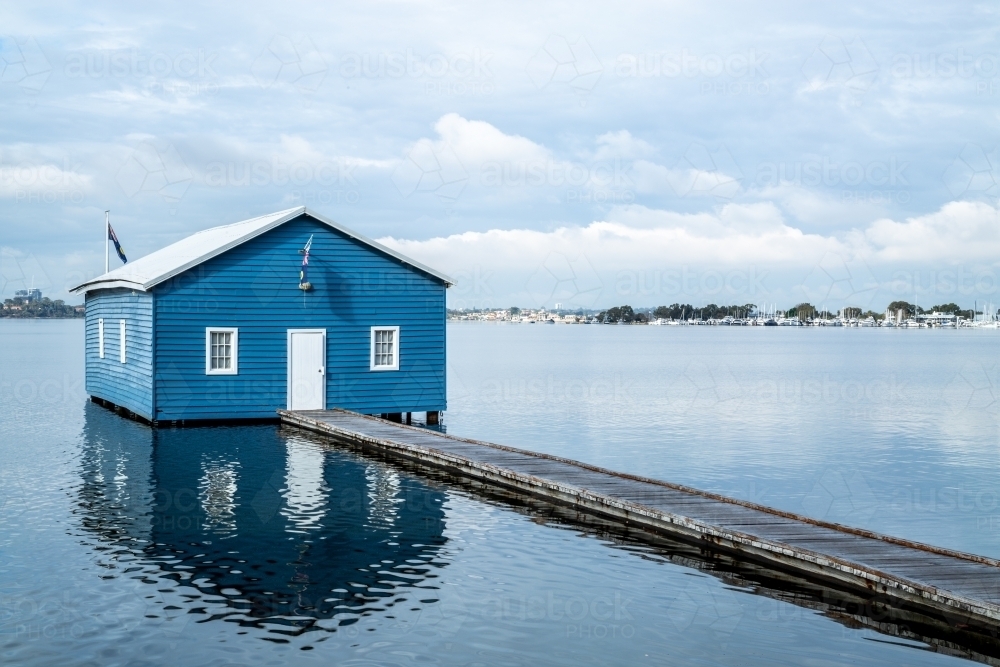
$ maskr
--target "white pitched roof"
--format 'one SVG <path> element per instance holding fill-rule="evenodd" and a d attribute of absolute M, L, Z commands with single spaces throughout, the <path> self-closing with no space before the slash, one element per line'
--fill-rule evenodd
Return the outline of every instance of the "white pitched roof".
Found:
<path fill-rule="evenodd" d="M 399 260 L 404 263 L 441 280 L 448 286 L 453 285 L 454 281 L 445 275 L 319 215 L 302 206 L 230 224 L 203 230 L 132 262 L 74 287 L 69 292 L 77 293 L 100 289 L 122 287 L 146 292 L 156 285 L 262 234 L 304 214 L 360 242 Z"/>

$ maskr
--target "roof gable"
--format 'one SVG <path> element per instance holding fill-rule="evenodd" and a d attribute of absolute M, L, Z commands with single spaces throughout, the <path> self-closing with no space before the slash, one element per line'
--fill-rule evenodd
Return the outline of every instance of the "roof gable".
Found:
<path fill-rule="evenodd" d="M 440 280 L 448 287 L 455 283 L 447 276 L 301 206 L 231 224 L 203 230 L 107 273 L 79 284 L 71 289 L 71 293 L 87 292 L 91 290 L 122 287 L 141 291 L 145 291 L 285 223 L 305 215 L 367 246 L 398 260 L 404 264 Z"/>

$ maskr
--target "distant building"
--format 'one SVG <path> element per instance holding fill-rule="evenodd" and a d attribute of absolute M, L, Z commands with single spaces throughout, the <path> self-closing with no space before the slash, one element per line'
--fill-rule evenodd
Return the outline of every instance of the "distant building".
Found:
<path fill-rule="evenodd" d="M 957 318 L 955 313 L 944 313 L 935 311 L 931 313 L 917 314 L 914 318 L 919 322 L 923 322 L 934 325 L 938 325 L 955 322 Z"/>
<path fill-rule="evenodd" d="M 14 298 L 23 300 L 29 302 L 40 301 L 42 298 L 42 293 L 40 289 L 32 288 L 33 289 L 19 290 L 15 291 Z"/>

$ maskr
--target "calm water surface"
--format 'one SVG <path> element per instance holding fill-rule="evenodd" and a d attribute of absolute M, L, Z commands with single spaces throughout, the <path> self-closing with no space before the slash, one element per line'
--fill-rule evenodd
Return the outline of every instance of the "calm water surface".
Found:
<path fill-rule="evenodd" d="M 83 392 L 81 322 L 0 322 L 0 663 L 15 665 L 201 665 L 318 663 L 355 665 L 806 664 L 939 664 L 960 662 L 917 641 L 877 634 L 786 595 L 769 594 L 746 577 L 724 575 L 684 554 L 633 545 L 547 519 L 543 512 L 509 507 L 451 484 L 331 446 L 301 432 L 272 426 L 151 430 L 90 404 Z M 953 548 L 1000 557 L 996 332 L 750 329 L 459 324 L 449 327 L 449 432 L 576 458 Z"/>

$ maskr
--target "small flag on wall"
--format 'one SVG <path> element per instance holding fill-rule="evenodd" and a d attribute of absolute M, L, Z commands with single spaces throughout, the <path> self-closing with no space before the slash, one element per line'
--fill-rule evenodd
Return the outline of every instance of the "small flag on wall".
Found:
<path fill-rule="evenodd" d="M 108 235 L 108 239 L 113 242 L 114 246 L 116 250 L 117 254 L 123 263 L 127 263 L 127 259 L 125 254 L 113 229 L 109 223 L 107 227 Z"/>
<path fill-rule="evenodd" d="M 313 238 L 312 234 L 303 249 L 299 251 L 303 256 L 300 272 L 300 277 L 299 290 L 308 291 L 312 289 L 312 285 L 309 281 L 308 277 L 309 255 Z"/>

